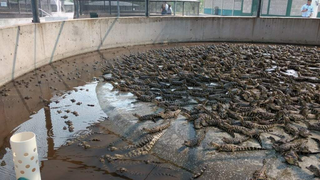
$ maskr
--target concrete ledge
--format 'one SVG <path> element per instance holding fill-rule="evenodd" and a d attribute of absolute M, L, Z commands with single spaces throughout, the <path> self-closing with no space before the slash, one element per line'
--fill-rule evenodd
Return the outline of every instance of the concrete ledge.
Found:
<path fill-rule="evenodd" d="M 89 19 L 72 20 L 60 22 L 52 22 L 17 26 L 0 29 L 0 85 L 3 85 L 13 79 L 37 68 L 52 62 L 76 55 L 93 51 L 116 47 L 158 43 L 177 42 L 200 42 L 209 41 L 232 42 L 273 43 L 280 43 L 310 45 L 320 45 L 320 21 L 316 19 L 266 18 L 257 19 L 252 17 L 154 17 L 147 18 L 145 17 L 125 17 L 123 18 L 111 18 Z"/>

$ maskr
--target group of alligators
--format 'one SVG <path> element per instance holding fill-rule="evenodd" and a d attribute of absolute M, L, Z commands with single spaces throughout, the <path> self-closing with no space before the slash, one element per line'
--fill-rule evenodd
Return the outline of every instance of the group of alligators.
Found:
<path fill-rule="evenodd" d="M 312 131 L 320 131 L 320 80 L 320 51 L 316 48 L 292 46 L 265 45 L 261 46 L 244 44 L 240 45 L 221 44 L 217 45 L 186 47 L 158 50 L 154 50 L 134 55 L 124 56 L 122 60 L 115 61 L 103 69 L 104 80 L 112 84 L 117 91 L 130 92 L 136 95 L 138 101 L 155 103 L 159 107 L 164 108 L 163 112 L 143 115 L 133 114 L 140 121 L 156 121 L 164 119 L 163 124 L 150 128 L 144 128 L 143 131 L 148 134 L 145 138 L 130 147 L 132 150 L 126 154 L 106 157 L 112 160 L 143 155 L 149 152 L 152 147 L 179 114 L 185 117 L 186 121 L 192 123 L 196 131 L 196 139 L 186 140 L 183 145 L 191 148 L 199 146 L 206 135 L 207 128 L 214 127 L 226 132 L 232 137 L 223 137 L 220 142 L 211 142 L 212 147 L 221 152 L 228 152 L 262 150 L 274 150 L 283 156 L 288 164 L 299 166 L 300 156 L 320 153 L 318 152 L 311 152 L 306 144 L 310 139 L 319 145 L 320 140 L 312 136 Z M 253 173 L 252 179 L 268 179 L 266 172 L 266 161 L 264 160 L 263 167 Z M 270 134 L 269 138 L 273 144 L 272 149 L 265 148 L 260 137 L 262 133 Z M 260 146 L 241 146 L 242 143 L 252 139 L 257 141 Z M 320 171 L 316 166 L 310 165 L 309 170 L 319 177 Z M 279 135 L 272 131 L 276 128 L 283 129 L 285 133 Z M 194 174 L 195 179 L 200 176 L 203 172 Z M 110 150 L 118 150 L 115 146 Z"/>

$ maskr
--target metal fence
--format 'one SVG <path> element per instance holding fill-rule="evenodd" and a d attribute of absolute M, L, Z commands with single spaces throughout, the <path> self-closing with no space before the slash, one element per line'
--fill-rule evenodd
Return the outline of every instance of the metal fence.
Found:
<path fill-rule="evenodd" d="M 32 17 L 32 9 L 31 0 L 0 0 L 0 18 L 17 18 Z M 55 0 L 38 0 L 39 13 L 40 17 L 51 16 L 52 14 L 53 13 L 58 11 L 57 4 Z M 62 7 L 62 11 L 65 12 L 73 12 L 74 8 L 72 2 L 65 1 L 61 1 L 60 4 Z"/>
<path fill-rule="evenodd" d="M 235 16 L 256 16 L 259 2 L 259 0 L 204 0 L 204 14 L 217 15 L 230 16 L 234 15 Z M 302 5 L 306 4 L 307 0 L 261 0 L 261 16 L 267 16 L 290 17 L 301 17 L 301 9 Z M 318 6 L 320 0 L 313 0 L 312 5 L 314 9 L 314 17 L 320 17 L 319 8 L 319 4 Z"/>
<path fill-rule="evenodd" d="M 106 0 L 79 0 L 79 17 L 82 18 L 93 17 L 93 16 L 97 17 L 116 16 L 118 15 L 118 1 Z M 189 2 L 191 1 L 152 1 L 152 0 L 147 2 L 149 3 L 148 7 L 148 12 L 150 16 L 157 15 L 161 15 L 161 9 L 162 5 L 166 3 L 171 6 L 172 11 L 172 15 L 199 15 L 199 2 L 197 1 Z M 119 1 L 119 16 L 142 16 L 146 15 L 146 0 L 128 0 L 126 1 Z"/>

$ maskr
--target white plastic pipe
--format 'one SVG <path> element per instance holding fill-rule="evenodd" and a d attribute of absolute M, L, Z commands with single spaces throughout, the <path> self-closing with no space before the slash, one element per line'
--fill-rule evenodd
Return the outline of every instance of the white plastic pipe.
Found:
<path fill-rule="evenodd" d="M 36 135 L 32 132 L 21 132 L 23 133 L 18 133 L 13 135 L 10 139 L 10 144 L 12 149 L 13 155 L 14 166 L 15 166 L 16 179 L 33 180 L 41 180 L 39 165 L 38 152 L 36 141 Z"/>

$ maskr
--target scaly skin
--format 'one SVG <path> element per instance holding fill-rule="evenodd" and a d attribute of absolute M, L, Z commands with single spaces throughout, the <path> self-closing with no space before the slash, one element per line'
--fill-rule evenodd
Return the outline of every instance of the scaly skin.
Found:
<path fill-rule="evenodd" d="M 284 157 L 287 163 L 291 165 L 294 165 L 300 167 L 299 163 L 297 162 L 300 161 L 301 161 L 299 157 L 295 151 L 291 150 L 287 152 L 284 154 Z"/>
<path fill-rule="evenodd" d="M 196 179 L 200 177 L 201 175 L 202 177 L 202 174 L 206 171 L 207 167 L 205 164 L 204 166 L 200 167 L 200 168 L 199 172 L 194 173 L 192 177 L 194 179 Z"/>
<path fill-rule="evenodd" d="M 279 145 L 278 144 L 274 144 L 273 147 L 275 150 L 281 153 L 283 153 L 289 151 L 291 149 L 296 149 L 304 143 L 301 141 L 295 141 L 297 142 L 293 142 Z"/>
<path fill-rule="evenodd" d="M 242 120 L 240 121 L 243 126 L 251 129 L 254 128 L 256 128 L 262 130 L 266 130 L 266 131 L 273 128 L 274 127 L 276 126 L 274 124 L 268 125 L 262 125 L 254 123 L 247 121 Z"/>
<path fill-rule="evenodd" d="M 166 119 L 177 118 L 181 111 L 179 108 L 178 110 L 174 111 L 168 111 L 159 113 L 159 115 L 162 117 L 160 118 Z"/>
<path fill-rule="evenodd" d="M 149 134 L 147 135 L 134 144 L 133 145 L 129 145 L 121 148 L 117 148 L 113 146 L 112 146 L 108 149 L 112 151 L 121 150 L 127 150 L 129 149 L 140 148 L 144 146 L 153 140 L 153 135 Z"/>
<path fill-rule="evenodd" d="M 156 121 L 156 120 L 161 118 L 161 115 L 159 114 L 152 114 L 144 115 L 142 116 L 135 113 L 135 114 L 132 115 L 136 117 L 140 120 L 138 121 L 145 121 L 149 120 Z"/>
<path fill-rule="evenodd" d="M 306 138 L 307 138 L 311 135 L 312 135 L 310 131 L 309 132 L 306 128 L 300 127 L 299 129 L 298 127 L 299 134 L 301 137 Z"/>
<path fill-rule="evenodd" d="M 122 155 L 118 154 L 116 154 L 114 155 L 114 159 L 122 159 L 135 157 L 144 155 L 148 154 L 150 150 L 151 150 L 154 145 L 164 133 L 164 131 L 160 131 L 162 132 L 157 133 L 154 135 L 152 140 L 143 146 L 139 148 L 133 150 L 127 153 Z"/>
<path fill-rule="evenodd" d="M 222 141 L 227 144 L 232 144 L 239 145 L 246 141 L 250 139 L 250 137 L 238 138 L 228 138 L 224 137 L 223 136 Z"/>
<path fill-rule="evenodd" d="M 305 167 L 314 174 L 314 177 L 320 177 L 320 172 L 319 168 L 315 167 L 317 166 L 311 165 L 309 167 Z"/>
<path fill-rule="evenodd" d="M 228 144 L 224 144 L 220 145 L 216 143 L 212 142 L 211 141 L 211 145 L 215 147 L 219 152 L 230 152 L 243 151 L 247 151 L 264 150 L 268 150 L 264 148 L 250 147 L 244 147 Z"/>
<path fill-rule="evenodd" d="M 143 128 L 143 130 L 150 134 L 151 134 L 155 133 L 160 132 L 168 128 L 169 126 L 170 128 L 171 122 L 169 122 L 167 123 L 162 125 L 156 126 L 150 129 L 151 128 Z"/>
<path fill-rule="evenodd" d="M 183 142 L 185 143 L 182 144 L 188 147 L 192 147 L 191 148 L 199 146 L 201 142 L 202 142 L 205 137 L 206 133 L 206 131 L 202 131 L 204 132 L 199 132 L 199 136 L 198 134 L 196 138 Z"/>
<path fill-rule="evenodd" d="M 312 124 L 307 121 L 304 121 L 310 131 L 311 130 L 320 131 L 320 123 L 318 123 Z"/>
<path fill-rule="evenodd" d="M 265 158 L 263 161 L 263 167 L 262 165 L 261 169 L 257 170 L 253 173 L 253 177 L 249 180 L 267 180 L 269 179 L 266 173 L 267 168 L 266 163 L 267 165 Z"/>

